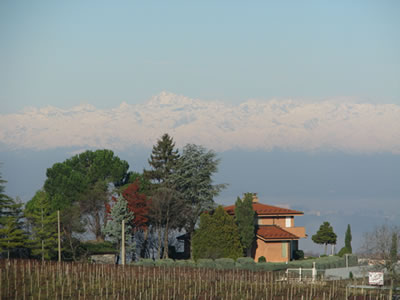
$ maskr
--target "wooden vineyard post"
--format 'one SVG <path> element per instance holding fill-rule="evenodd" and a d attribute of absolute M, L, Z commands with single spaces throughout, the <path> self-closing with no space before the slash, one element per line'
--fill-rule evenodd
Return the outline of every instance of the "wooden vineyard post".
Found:
<path fill-rule="evenodd" d="M 122 265 L 125 265 L 125 220 L 122 220 L 122 235 L 121 233 L 122 238 L 122 242 L 121 251 L 122 259 L 121 261 Z"/>
<path fill-rule="evenodd" d="M 61 245 L 60 228 L 60 212 L 61 211 L 57 210 L 58 227 L 58 262 L 61 262 Z"/>

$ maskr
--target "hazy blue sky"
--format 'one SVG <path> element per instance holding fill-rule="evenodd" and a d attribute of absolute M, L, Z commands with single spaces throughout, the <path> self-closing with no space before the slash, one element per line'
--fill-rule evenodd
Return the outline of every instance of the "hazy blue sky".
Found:
<path fill-rule="evenodd" d="M 84 102 L 94 104 L 99 108 L 110 107 L 122 101 L 133 103 L 141 102 L 164 90 L 194 98 L 240 102 L 250 98 L 301 98 L 317 100 L 335 97 L 356 97 L 367 101 L 400 104 L 400 1 L 391 1 L 175 1 L 0 1 L 0 113 L 16 112 L 27 106 L 50 106 L 67 107 Z"/>
<path fill-rule="evenodd" d="M 0 157 L 2 177 L 8 181 L 6 192 L 28 201 L 44 183 L 46 168 L 86 149 L 109 148 L 128 161 L 134 171 L 141 171 L 157 138 L 167 130 L 180 146 L 193 141 L 217 151 L 222 160 L 216 181 L 231 184 L 217 199 L 218 203 L 231 205 L 243 192 L 259 192 L 261 202 L 288 206 L 306 212 L 298 221 L 311 236 L 323 221 L 331 221 L 341 239 L 348 223 L 353 224 L 355 245 L 360 246 L 362 234 L 376 224 L 390 223 L 400 224 L 400 1 L 152 1 L 4 1 L 0 2 Z M 305 249 L 316 248 L 309 239 L 302 242 Z"/>

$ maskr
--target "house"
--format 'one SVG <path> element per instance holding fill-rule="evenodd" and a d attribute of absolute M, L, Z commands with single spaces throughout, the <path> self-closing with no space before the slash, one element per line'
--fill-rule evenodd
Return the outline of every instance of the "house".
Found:
<path fill-rule="evenodd" d="M 258 261 L 259 257 L 264 256 L 267 262 L 287 262 L 293 259 L 295 250 L 298 250 L 298 242 L 300 238 L 306 238 L 305 227 L 295 227 L 294 217 L 303 215 L 304 212 L 259 203 L 257 194 L 254 194 L 252 206 L 256 216 L 256 236 L 251 249 L 251 254 L 255 261 Z M 223 207 L 227 213 L 233 216 L 235 209 L 235 205 Z"/>

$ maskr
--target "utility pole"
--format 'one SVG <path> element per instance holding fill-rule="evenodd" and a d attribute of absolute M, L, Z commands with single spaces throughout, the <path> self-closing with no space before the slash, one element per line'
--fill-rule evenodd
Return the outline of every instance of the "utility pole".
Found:
<path fill-rule="evenodd" d="M 122 239 L 122 245 L 121 249 L 122 261 L 121 260 L 122 265 L 125 265 L 125 220 L 122 220 L 122 235 L 121 233 Z"/>
<path fill-rule="evenodd" d="M 60 225 L 60 212 L 61 211 L 57 210 L 58 227 L 58 262 L 61 262 L 61 242 Z"/>

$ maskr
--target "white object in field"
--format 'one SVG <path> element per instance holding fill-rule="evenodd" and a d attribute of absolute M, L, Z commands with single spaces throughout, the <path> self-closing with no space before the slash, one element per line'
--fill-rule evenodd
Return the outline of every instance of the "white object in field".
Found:
<path fill-rule="evenodd" d="M 369 284 L 372 285 L 376 285 L 383 286 L 384 284 L 384 273 L 382 272 L 369 272 Z"/>

